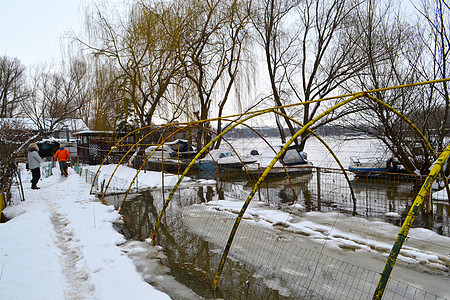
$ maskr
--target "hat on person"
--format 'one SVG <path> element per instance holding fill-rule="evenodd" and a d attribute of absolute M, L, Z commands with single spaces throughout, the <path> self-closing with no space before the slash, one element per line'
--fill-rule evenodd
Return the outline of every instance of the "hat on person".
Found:
<path fill-rule="evenodd" d="M 36 143 L 32 143 L 29 145 L 29 149 L 30 148 L 34 149 L 38 151 L 39 149 L 39 148 Z"/>

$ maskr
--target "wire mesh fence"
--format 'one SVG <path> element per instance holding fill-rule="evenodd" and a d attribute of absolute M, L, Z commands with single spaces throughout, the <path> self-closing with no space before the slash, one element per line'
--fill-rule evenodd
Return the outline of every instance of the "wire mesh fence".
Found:
<path fill-rule="evenodd" d="M 234 293 L 233 298 L 240 298 L 244 295 L 252 299 L 368 299 L 372 297 L 381 273 L 329 256 L 321 252 L 315 245 L 306 246 L 306 241 L 281 232 L 273 231 L 263 226 L 256 226 L 252 220 L 243 220 L 240 226 L 229 255 L 234 263 L 226 264 L 224 273 L 220 286 L 228 290 L 236 289 L 241 292 L 239 296 Z M 223 249 L 235 218 L 235 214 L 218 210 L 214 211 L 208 210 L 201 206 L 183 212 L 183 218 L 191 231 L 207 240 L 210 244 L 218 247 L 210 252 Z M 442 299 L 430 291 L 426 291 L 395 279 L 391 278 L 388 286 L 385 292 L 384 299 Z M 247 276 L 245 281 L 241 280 L 239 289 L 232 277 Z M 252 275 L 250 276 L 245 272 L 241 275 L 241 265 L 246 265 Z M 353 260 L 350 254 L 349 261 Z M 215 260 L 214 265 L 219 263 Z"/>
<path fill-rule="evenodd" d="M 359 254 L 359 264 L 351 263 L 357 253 L 336 256 L 320 244 L 307 242 L 308 232 L 283 230 L 284 223 L 268 218 L 262 219 L 250 212 L 244 216 L 234 240 L 220 280 L 218 290 L 209 296 L 207 291 L 195 290 L 206 298 L 247 299 L 368 299 L 372 297 L 379 279 L 384 257 L 379 258 L 377 268 L 373 270 L 373 264 L 365 263 Z M 245 199 L 252 187 L 251 183 L 233 181 L 210 185 L 190 185 L 177 192 L 164 218 L 163 226 L 158 232 L 158 243 L 164 247 L 166 255 L 165 263 L 173 268 L 179 277 L 185 276 L 203 283 L 209 288 L 213 279 L 239 209 L 224 208 L 214 202 L 223 199 L 233 199 L 241 203 Z M 301 211 L 334 211 L 353 214 L 355 206 L 347 182 L 339 169 L 314 168 L 312 173 L 294 177 L 290 183 L 286 179 L 268 180 L 262 184 L 254 200 L 279 209 L 301 204 Z M 414 194 L 422 179 L 390 179 L 358 178 L 352 175 L 350 179 L 356 198 L 356 216 L 363 217 L 395 216 L 399 221 L 414 199 Z M 162 203 L 170 189 L 155 189 L 138 194 L 126 202 L 124 213 L 124 231 L 129 237 L 144 240 L 151 236 L 157 217 L 162 208 Z M 389 280 L 383 299 L 445 299 L 433 291 L 422 289 L 398 279 L 394 276 Z M 97 170 L 80 167 L 80 179 L 91 186 Z M 130 185 L 131 176 L 127 181 L 117 177 L 112 185 L 118 191 Z M 94 189 L 97 193 L 104 191 L 104 183 L 95 182 Z M 113 204 L 119 206 L 124 195 L 115 194 Z M 138 180 L 135 188 L 140 189 Z M 431 207 L 438 205 L 430 202 Z M 326 232 L 322 232 L 326 241 Z"/>
<path fill-rule="evenodd" d="M 273 188 L 275 182 L 271 181 L 263 182 L 258 195 L 269 204 L 280 207 L 297 203 L 304 205 L 306 211 L 320 211 L 324 212 L 337 211 L 366 218 L 381 218 L 394 224 L 401 225 L 414 201 L 416 195 L 425 179 L 425 176 L 413 175 L 407 175 L 384 177 L 385 176 L 359 177 L 349 172 L 349 183 L 340 169 L 314 167 L 311 174 L 291 179 L 292 185 L 285 180 L 282 188 L 278 189 Z M 444 236 L 449 236 L 450 232 L 448 220 L 448 212 L 449 208 L 448 201 L 442 201 L 434 200 L 430 194 L 413 226 L 427 228 L 435 231 Z M 350 187 L 354 193 L 353 199 Z"/>

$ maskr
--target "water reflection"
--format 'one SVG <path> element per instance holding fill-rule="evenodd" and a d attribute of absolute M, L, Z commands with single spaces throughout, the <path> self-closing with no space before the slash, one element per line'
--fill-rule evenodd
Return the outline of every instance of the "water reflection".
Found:
<path fill-rule="evenodd" d="M 276 288 L 268 288 L 266 279 L 257 277 L 258 270 L 238 260 L 229 259 L 226 264 L 220 282 L 220 289 L 212 291 L 211 286 L 226 240 L 234 220 L 230 218 L 222 227 L 223 231 L 220 242 L 205 239 L 205 235 L 194 231 L 186 222 L 186 217 L 183 213 L 183 208 L 224 199 L 243 202 L 248 196 L 254 183 L 244 179 L 230 181 L 223 180 L 207 185 L 191 185 L 178 190 L 167 210 L 157 236 L 158 244 L 163 247 L 166 255 L 161 261 L 171 270 L 171 275 L 205 299 L 223 298 L 228 299 L 258 299 L 262 298 L 273 299 L 284 299 Z M 333 174 L 320 174 L 323 181 L 319 189 L 316 174 L 308 174 L 292 178 L 290 182 L 285 178 L 272 179 L 264 181 L 256 195 L 254 201 L 261 201 L 274 208 L 283 210 L 294 204 L 300 204 L 305 211 L 340 211 L 351 212 L 353 204 L 346 183 Z M 394 224 L 401 225 L 413 202 L 417 190 L 413 184 L 401 182 L 368 182 L 367 180 L 353 179 L 352 182 L 357 200 L 357 215 L 368 217 L 381 217 Z M 166 199 L 170 190 L 152 190 L 130 197 L 123 207 L 123 216 L 124 224 L 120 229 L 127 238 L 143 241 L 151 236 L 158 215 L 162 208 L 162 199 Z M 423 206 L 413 225 L 426 227 L 448 237 L 448 207 L 446 203 L 430 202 Z M 108 204 L 120 205 L 124 196 L 116 195 L 106 199 Z M 209 230 L 207 221 L 198 224 L 205 231 Z M 386 212 L 397 213 L 386 216 Z"/>
<path fill-rule="evenodd" d="M 219 298 L 230 299 L 252 299 L 267 298 L 276 292 L 260 283 L 261 279 L 253 277 L 256 271 L 238 261 L 228 260 L 222 276 L 220 288 L 215 291 L 211 289 L 213 280 L 223 249 L 216 244 L 208 242 L 198 235 L 190 231 L 184 220 L 182 207 L 204 202 L 205 199 L 211 199 L 219 194 L 213 185 L 206 187 L 184 188 L 168 209 L 157 235 L 158 244 L 164 248 L 165 256 L 160 261 L 170 269 L 170 275 L 174 276 L 179 282 L 187 286 L 200 296 L 206 299 L 215 299 Z M 162 198 L 162 191 L 155 189 L 130 198 L 125 204 L 123 210 L 123 217 L 124 223 L 120 230 L 128 239 L 145 240 L 150 237 L 157 218 L 157 214 L 161 209 L 161 204 L 153 200 Z M 107 203 L 119 206 L 121 196 L 115 195 L 106 198 Z"/>

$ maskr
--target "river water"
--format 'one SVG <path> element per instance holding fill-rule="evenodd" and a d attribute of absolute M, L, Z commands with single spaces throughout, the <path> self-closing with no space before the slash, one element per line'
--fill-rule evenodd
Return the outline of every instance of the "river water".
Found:
<path fill-rule="evenodd" d="M 148 243 L 162 205 L 161 199 L 166 199 L 169 191 L 158 189 L 144 192 L 129 198 L 125 204 L 120 229 L 130 241 L 127 247 L 132 248 L 138 243 L 146 251 L 133 256 L 147 280 L 176 299 L 303 299 L 323 298 L 338 299 L 353 298 L 345 293 L 340 296 L 334 292 L 324 296 L 321 291 L 324 280 L 314 284 L 308 274 L 301 278 L 308 282 L 306 290 L 304 283 L 291 283 L 290 274 L 299 273 L 298 269 L 287 271 L 291 265 L 301 266 L 303 262 L 291 258 L 290 263 L 277 268 L 277 257 L 288 255 L 282 253 L 266 256 L 262 254 L 259 263 L 247 261 L 248 256 L 254 258 L 261 249 L 274 247 L 270 241 L 274 238 L 278 248 L 283 238 L 299 242 L 298 248 L 313 253 L 321 251 L 327 255 L 327 251 L 294 236 L 279 233 L 283 226 L 274 225 L 272 229 L 264 228 L 241 230 L 240 241 L 233 245 L 233 254 L 227 261 L 220 282 L 219 288 L 213 291 L 211 285 L 226 242 L 236 217 L 220 211 L 215 216 L 203 207 L 211 202 L 226 199 L 245 200 L 252 189 L 252 183 L 242 176 L 224 176 L 224 181 L 217 181 L 213 184 L 204 185 L 194 184 L 179 190 L 168 208 L 157 236 L 158 243 L 164 250 L 154 250 Z M 275 180 L 269 179 L 263 182 L 254 200 L 270 209 L 290 211 L 297 206 L 301 212 L 297 216 L 301 218 L 302 212 L 319 211 L 327 212 L 337 211 L 351 215 L 353 211 L 353 203 L 348 190 L 348 186 L 342 175 L 329 169 L 337 168 L 337 164 L 327 150 L 316 141 L 311 141 L 307 147 L 308 157 L 321 171 L 295 177 L 290 181 L 283 178 Z M 383 219 L 396 225 L 401 225 L 418 189 L 415 183 L 389 180 L 372 182 L 350 176 L 357 200 L 356 213 L 358 217 Z M 384 155 L 384 149 L 373 139 L 343 140 L 331 137 L 328 142 L 346 168 L 351 156 L 368 157 Z M 444 236 L 449 236 L 448 222 L 449 204 L 444 202 L 431 203 L 420 212 L 414 226 L 428 228 Z M 260 140 L 247 140 L 232 141 L 239 153 L 247 153 L 256 148 L 264 147 Z M 167 267 L 155 275 L 155 266 L 151 272 L 142 267 L 155 260 Z M 374 287 L 370 284 L 362 289 L 361 295 L 355 294 L 353 299 L 370 297 Z M 364 267 L 379 271 L 380 257 L 376 264 L 363 255 L 360 261 L 366 261 Z M 431 286 L 443 280 L 425 275 L 421 278 Z M 108 197 L 107 202 L 119 205 L 122 195 Z M 308 269 L 318 266 L 304 265 Z M 318 175 L 321 183 L 318 188 Z M 279 268 L 276 272 L 267 271 Z M 244 247 L 246 252 L 240 252 Z"/>

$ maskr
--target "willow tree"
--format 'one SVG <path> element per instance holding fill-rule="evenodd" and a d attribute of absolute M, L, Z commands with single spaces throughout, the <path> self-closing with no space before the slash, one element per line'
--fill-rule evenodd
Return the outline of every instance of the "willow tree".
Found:
<path fill-rule="evenodd" d="M 180 64 L 176 56 L 172 39 L 166 30 L 168 14 L 165 2 L 139 1 L 133 4 L 128 13 L 123 19 L 115 20 L 97 7 L 95 11 L 89 14 L 88 25 L 89 41 L 78 40 L 96 57 L 101 56 L 113 61 L 119 70 L 115 81 L 120 82 L 121 89 L 118 93 L 122 103 L 120 111 L 124 112 L 124 120 L 132 119 L 136 126 L 144 126 L 152 124 L 158 106 L 163 106 L 166 92 L 175 79 L 180 69 Z"/>
<path fill-rule="evenodd" d="M 165 104 L 166 93 L 171 85 L 176 84 L 177 78 L 181 71 L 181 64 L 178 59 L 176 53 L 176 49 L 177 41 L 167 32 L 172 30 L 171 26 L 174 22 L 173 17 L 170 13 L 170 8 L 162 1 L 157 3 L 151 2 L 148 5 L 143 2 L 137 3 L 132 12 L 127 33 L 127 45 L 130 50 L 130 60 L 128 60 L 129 76 L 131 80 L 130 85 L 133 89 L 129 94 L 137 93 L 139 101 L 136 106 L 142 125 L 150 125 L 158 106 L 162 104 L 163 108 Z"/>
<path fill-rule="evenodd" d="M 111 131 L 115 130 L 118 126 L 119 122 L 125 119 L 119 115 L 123 106 L 122 99 L 124 99 L 124 93 L 121 87 L 122 82 L 119 79 L 120 69 L 110 60 L 97 58 L 90 60 L 90 81 L 89 100 L 78 112 L 79 117 L 83 119 L 90 129 L 94 130 Z"/>
<path fill-rule="evenodd" d="M 183 67 L 183 77 L 189 81 L 188 86 L 192 86 L 196 92 L 194 96 L 199 108 L 195 113 L 197 119 L 202 120 L 221 115 L 236 81 L 245 50 L 244 45 L 248 38 L 247 26 L 249 18 L 249 8 L 245 2 L 237 0 L 209 0 L 205 1 L 193 0 L 181 0 L 174 3 L 180 17 L 180 22 L 182 28 L 178 52 L 178 57 Z M 197 136 L 199 141 L 206 142 L 209 138 L 205 131 L 199 130 Z M 212 111 L 217 109 L 217 115 L 211 115 Z M 221 131 L 221 125 L 219 121 L 217 130 Z M 204 127 L 210 127 L 209 123 L 204 123 Z M 212 107 L 216 103 L 218 108 Z"/>

